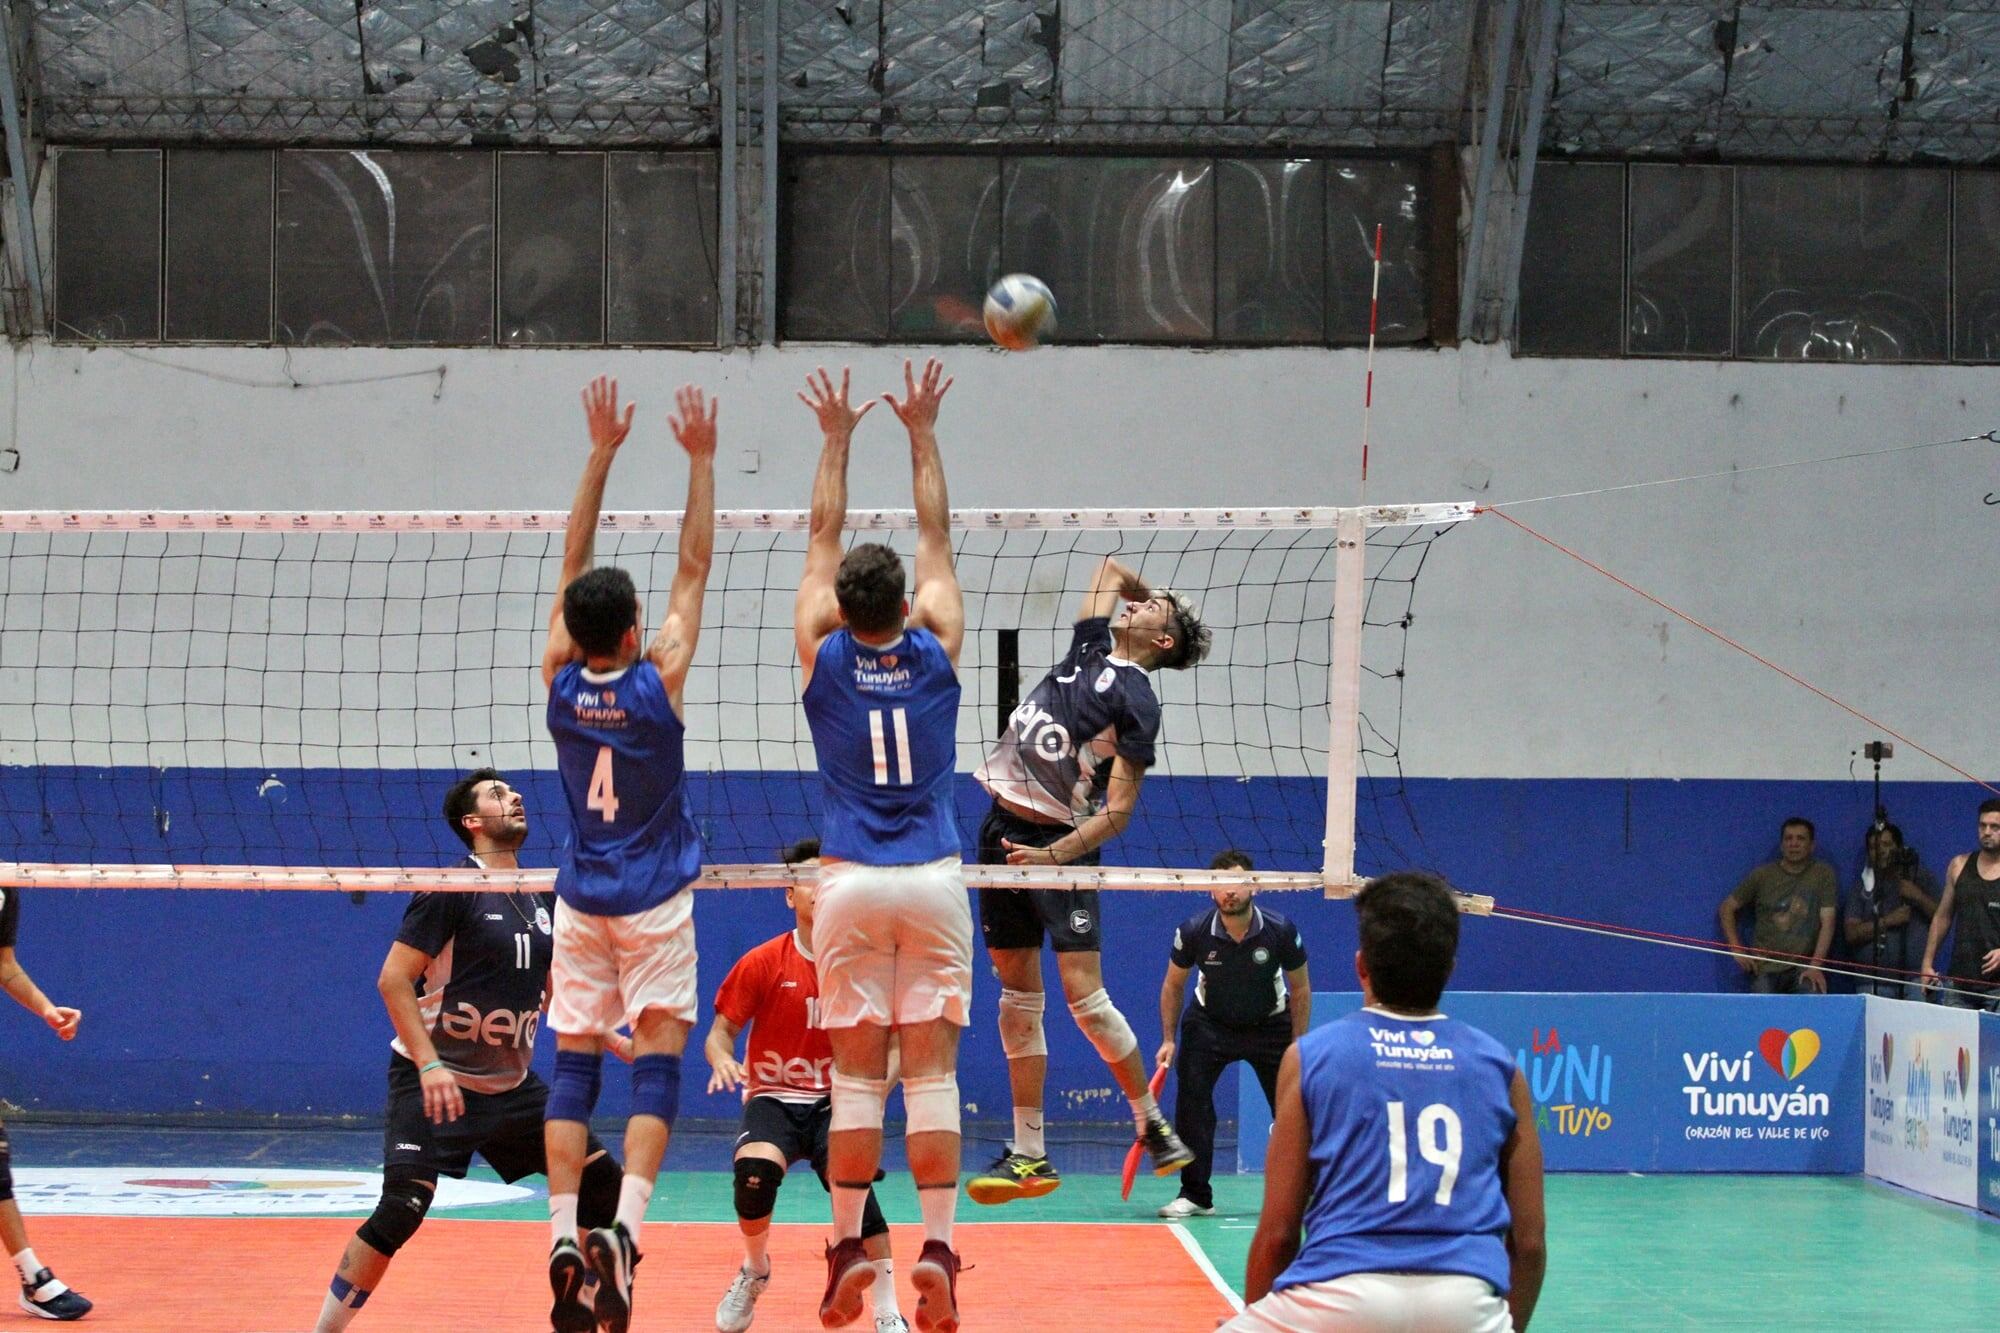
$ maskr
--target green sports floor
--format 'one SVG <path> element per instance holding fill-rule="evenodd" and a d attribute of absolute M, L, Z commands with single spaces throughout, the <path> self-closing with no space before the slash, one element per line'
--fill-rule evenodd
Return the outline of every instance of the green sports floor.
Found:
<path fill-rule="evenodd" d="M 1534 1330 L 1780 1329 L 1900 1330 L 1953 1333 L 2000 1328 L 2000 1223 L 1857 1177 L 1635 1175 L 1553 1175 L 1548 1182 L 1550 1266 Z M 1141 1221 L 1172 1195 L 1171 1183 L 1142 1178 L 1130 1202 L 1120 1201 L 1115 1176 L 1071 1175 L 1053 1196 L 989 1210 L 962 1200 L 959 1220 L 1070 1223 Z M 1261 1176 L 1219 1177 L 1216 1214 L 1182 1224 L 1238 1293 L 1261 1195 Z M 690 1220 L 730 1220 L 730 1176 L 719 1172 L 669 1174 L 651 1215 Z M 781 1194 L 777 1221 L 823 1222 L 826 1203 L 809 1175 L 795 1171 Z M 891 1222 L 918 1221 L 916 1199 L 905 1178 L 884 1182 L 882 1200 Z M 452 1216 L 543 1216 L 539 1203 L 453 1212 Z"/>

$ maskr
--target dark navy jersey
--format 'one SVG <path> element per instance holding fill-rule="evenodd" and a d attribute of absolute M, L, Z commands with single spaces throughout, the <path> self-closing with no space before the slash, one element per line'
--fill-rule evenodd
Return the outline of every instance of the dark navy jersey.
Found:
<path fill-rule="evenodd" d="M 553 951 L 553 893 L 433 892 L 415 894 L 407 908 L 396 939 L 432 959 L 420 980 L 419 1009 L 439 1057 L 467 1091 L 491 1094 L 510 1091 L 526 1078 L 546 996 Z M 409 1054 L 398 1037 L 391 1047 L 407 1058 Z M 477 869 L 477 858 L 467 857 L 459 866 Z"/>
<path fill-rule="evenodd" d="M 1504 1294 L 1511 1280 L 1505 1238 L 1511 1220 L 1501 1181 L 1501 1152 L 1516 1123 L 1509 1095 L 1515 1068 L 1511 1054 L 1487 1033 L 1444 1016 L 1410 1017 L 1370 1007 L 1310 1031 L 1297 1041 L 1300 1087 L 1308 1128 L 1310 1187 L 1301 1249 L 1273 1286 L 1279 1289 L 1365 1272 L 1458 1274 L 1483 1279 Z"/>
<path fill-rule="evenodd" d="M 1005 731 L 974 776 L 991 794 L 1055 820 L 1073 824 L 1093 813 L 1103 804 L 1112 756 L 1122 756 L 1142 768 L 1152 766 L 1162 716 L 1147 670 L 1112 653 L 1113 641 L 1107 617 L 1095 617 L 1077 621 L 1069 653 L 1048 672 L 1010 716 Z"/>
<path fill-rule="evenodd" d="M 955 669 L 938 638 L 926 629 L 909 628 L 892 643 L 875 648 L 857 642 L 846 629 L 837 630 L 822 643 L 803 700 L 826 797 L 826 811 L 820 831 L 823 856 L 872 865 L 919 864 L 962 853 L 950 789 L 956 758 L 956 724 L 961 692 Z"/>
<path fill-rule="evenodd" d="M 618 672 L 595 673 L 574 661 L 558 672 L 551 685 L 546 715 L 573 828 L 558 868 L 556 894 L 574 909 L 594 916 L 622 916 L 643 913 L 674 895 L 699 876 L 703 852 L 699 833 L 688 809 L 684 784 L 684 728 L 654 664 L 644 657 Z"/>
<path fill-rule="evenodd" d="M 1307 965 L 1307 955 L 1299 930 L 1282 915 L 1253 905 L 1250 926 L 1241 942 L 1230 937 L 1216 907 L 1188 919 L 1176 931 L 1170 957 L 1175 966 L 1196 972 L 1194 1006 L 1201 1017 L 1230 1026 L 1252 1026 L 1287 1014 L 1287 986 L 1283 974 Z"/>
<path fill-rule="evenodd" d="M 20 908 L 19 903 L 19 889 L 15 887 L 0 887 L 0 948 L 11 948 L 16 946 Z"/>

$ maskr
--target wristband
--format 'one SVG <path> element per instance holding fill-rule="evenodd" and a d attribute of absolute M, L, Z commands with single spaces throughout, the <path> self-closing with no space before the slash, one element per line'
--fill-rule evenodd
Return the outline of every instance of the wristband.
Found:
<path fill-rule="evenodd" d="M 419 1071 L 420 1075 L 443 1067 L 444 1062 L 440 1059 L 434 1059 L 420 1066 Z"/>

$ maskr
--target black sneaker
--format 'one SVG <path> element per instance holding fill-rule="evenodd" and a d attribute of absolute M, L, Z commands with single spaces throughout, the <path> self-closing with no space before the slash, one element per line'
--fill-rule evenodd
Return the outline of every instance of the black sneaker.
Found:
<path fill-rule="evenodd" d="M 554 1333 L 596 1333 L 596 1320 L 590 1304 L 585 1298 L 591 1275 L 581 1250 L 575 1240 L 566 1238 L 552 1245 L 549 1261 L 549 1279 L 554 1298 L 550 1318 Z"/>
<path fill-rule="evenodd" d="M 620 1222 L 610 1227 L 593 1229 L 585 1235 L 584 1250 L 591 1272 L 599 1279 L 594 1312 L 597 1333 L 628 1333 L 631 1318 L 634 1271 L 640 1258 L 629 1232 Z"/>
<path fill-rule="evenodd" d="M 59 1287 L 51 1270 L 45 1267 L 37 1271 L 32 1279 L 23 1285 L 19 1303 L 23 1310 L 40 1318 L 56 1321 L 74 1321 L 89 1313 L 94 1304 L 75 1291 L 64 1287 L 50 1293 L 50 1287 Z"/>
<path fill-rule="evenodd" d="M 1024 1198 L 1039 1198 L 1055 1191 L 1062 1184 L 1060 1174 L 1046 1157 L 1030 1157 L 1009 1147 L 1002 1152 L 988 1169 L 972 1177 L 967 1183 L 967 1193 L 974 1202 L 985 1205 L 1000 1205 Z"/>
<path fill-rule="evenodd" d="M 1148 1121 L 1140 1140 L 1152 1158 L 1154 1175 L 1161 1176 L 1175 1174 L 1194 1161 L 1194 1155 L 1184 1144 L 1164 1116 L 1156 1115 Z"/>

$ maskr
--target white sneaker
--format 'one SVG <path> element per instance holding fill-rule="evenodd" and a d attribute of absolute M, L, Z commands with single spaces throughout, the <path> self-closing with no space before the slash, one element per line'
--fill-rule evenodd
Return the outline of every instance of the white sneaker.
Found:
<path fill-rule="evenodd" d="M 1192 1217 L 1213 1215 L 1215 1209 L 1211 1206 L 1201 1206 L 1185 1197 L 1177 1197 L 1158 1210 L 1158 1217 L 1171 1220 L 1181 1220 Z"/>
<path fill-rule="evenodd" d="M 718 1306 L 715 1318 L 715 1326 L 719 1333 L 745 1333 L 752 1326 L 755 1304 L 770 1282 L 769 1274 L 756 1277 L 745 1267 L 740 1269 Z"/>
<path fill-rule="evenodd" d="M 876 1333 L 909 1333 L 909 1326 L 904 1317 L 897 1313 L 885 1313 L 877 1315 L 875 1322 Z"/>

